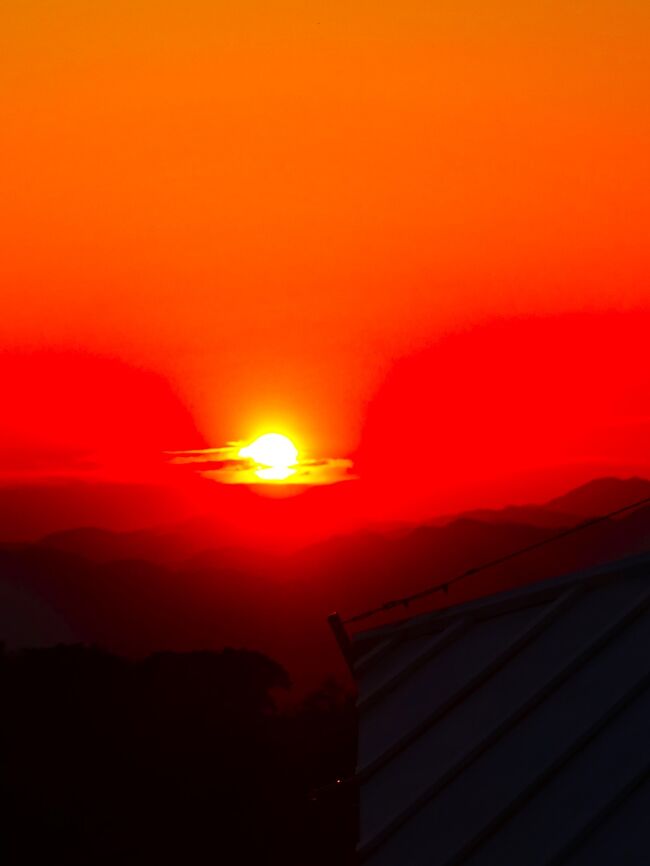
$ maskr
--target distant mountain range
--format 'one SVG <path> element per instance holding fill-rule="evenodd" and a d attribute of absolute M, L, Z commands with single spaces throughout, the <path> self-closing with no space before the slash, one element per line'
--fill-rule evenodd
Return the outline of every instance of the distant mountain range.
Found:
<path fill-rule="evenodd" d="M 81 641 L 135 655 L 161 649 L 219 648 L 226 645 L 262 650 L 282 662 L 300 685 L 314 684 L 327 675 L 347 676 L 325 620 L 334 608 L 347 615 L 415 591 L 521 547 L 549 538 L 561 529 L 650 495 L 650 479 L 597 479 L 545 504 L 474 511 L 415 527 L 391 525 L 339 536 L 286 553 L 238 547 L 208 519 L 181 520 L 146 530 L 119 532 L 96 528 L 80 528 L 49 534 L 37 542 L 0 545 L 0 635 L 11 647 Z M 650 549 L 650 507 L 606 522 L 466 580 L 447 595 L 431 598 L 425 605 L 445 605 Z"/>

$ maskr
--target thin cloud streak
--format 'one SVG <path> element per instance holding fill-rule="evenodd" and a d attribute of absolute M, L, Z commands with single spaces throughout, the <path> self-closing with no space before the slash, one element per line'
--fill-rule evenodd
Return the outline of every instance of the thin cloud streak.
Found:
<path fill-rule="evenodd" d="M 166 452 L 171 464 L 188 468 L 219 483 L 255 485 L 263 484 L 308 485 L 326 485 L 357 478 L 352 472 L 354 462 L 345 458 L 301 458 L 290 468 L 294 471 L 289 477 L 276 481 L 268 481 L 256 474 L 262 467 L 252 459 L 239 456 L 241 449 L 246 446 L 246 442 L 228 442 L 225 446 L 214 448 Z"/>

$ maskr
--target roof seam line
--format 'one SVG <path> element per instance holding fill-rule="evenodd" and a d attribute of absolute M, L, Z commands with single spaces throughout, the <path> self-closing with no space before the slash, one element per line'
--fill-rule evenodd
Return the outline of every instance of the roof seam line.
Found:
<path fill-rule="evenodd" d="M 575 586 L 566 591 L 549 606 L 530 624 L 526 627 L 510 645 L 500 652 L 470 680 L 453 694 L 440 706 L 417 726 L 399 740 L 358 774 L 363 782 L 380 769 L 396 754 L 402 751 L 421 736 L 457 705 L 485 682 L 505 664 L 511 657 L 533 639 L 583 593 L 583 586 Z"/>
<path fill-rule="evenodd" d="M 365 697 L 359 700 L 357 705 L 359 712 L 364 712 L 375 704 L 379 699 L 395 689 L 398 684 L 409 677 L 425 664 L 446 648 L 472 625 L 471 617 L 466 616 L 450 624 L 445 630 L 441 632 L 433 645 L 409 664 L 402 670 Z"/>
<path fill-rule="evenodd" d="M 375 666 L 378 661 L 399 642 L 399 637 L 385 640 L 374 647 L 354 663 L 354 671 L 355 677 L 363 673 Z"/>
<path fill-rule="evenodd" d="M 547 866 L 561 866 L 589 837 L 598 826 L 617 810 L 633 792 L 647 781 L 650 777 L 650 762 L 647 762 L 643 768 L 607 803 L 590 818 L 570 841 L 548 862 Z"/>
<path fill-rule="evenodd" d="M 646 591 L 611 625 L 601 631 L 597 637 L 576 653 L 566 665 L 548 679 L 544 685 L 523 702 L 462 757 L 432 785 L 366 843 L 358 848 L 360 856 L 365 857 L 390 837 L 425 806 L 434 797 L 496 742 L 511 728 L 538 706 L 578 669 L 582 666 L 630 623 L 644 612 L 650 604 L 650 591 Z"/>
<path fill-rule="evenodd" d="M 582 734 L 543 770 L 496 815 L 464 845 L 445 862 L 444 866 L 458 866 L 501 827 L 513 818 L 536 794 L 554 776 L 594 739 L 650 686 L 650 672 L 646 672 L 643 676 Z"/>

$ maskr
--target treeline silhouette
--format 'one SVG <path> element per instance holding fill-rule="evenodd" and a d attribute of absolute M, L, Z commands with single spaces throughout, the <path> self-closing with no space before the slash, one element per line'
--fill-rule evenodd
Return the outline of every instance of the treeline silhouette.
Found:
<path fill-rule="evenodd" d="M 162 652 L 132 661 L 88 645 L 60 645 L 46 649 L 0 650 L 2 772 L 0 780 L 2 801 L 1 862 L 7 866 L 50 864 L 58 866 L 99 866 L 163 864 L 278 864 L 312 866 L 353 863 L 357 820 L 354 788 L 346 786 L 327 787 L 336 777 L 349 775 L 355 763 L 356 731 L 353 698 L 332 680 L 296 705 L 285 698 L 291 684 L 286 670 L 267 656 L 247 650 Z"/>

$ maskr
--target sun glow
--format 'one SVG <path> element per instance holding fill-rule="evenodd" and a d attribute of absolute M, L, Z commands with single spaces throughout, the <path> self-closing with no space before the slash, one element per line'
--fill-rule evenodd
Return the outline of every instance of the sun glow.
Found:
<path fill-rule="evenodd" d="M 282 434 L 274 433 L 269 433 L 261 436 L 248 445 L 240 449 L 238 456 L 252 460 L 256 465 L 254 470 L 257 477 L 264 481 L 283 481 L 295 474 L 295 467 L 298 457 L 298 450 L 291 440 Z"/>

